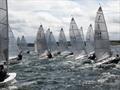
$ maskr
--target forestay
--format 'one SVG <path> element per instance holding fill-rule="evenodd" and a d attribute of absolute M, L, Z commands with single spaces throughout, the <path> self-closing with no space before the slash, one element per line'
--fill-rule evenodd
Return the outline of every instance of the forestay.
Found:
<path fill-rule="evenodd" d="M 45 36 L 44 31 L 42 25 L 40 25 L 39 30 L 38 29 L 36 40 L 37 52 L 39 55 L 43 54 L 47 49 L 47 45 Z"/>
<path fill-rule="evenodd" d="M 107 58 L 110 57 L 111 54 L 110 45 L 108 33 L 106 23 L 104 17 L 103 12 L 101 7 L 99 7 L 96 17 L 95 22 L 95 34 L 94 38 L 95 42 L 95 52 L 97 60 L 99 61 Z"/>
<path fill-rule="evenodd" d="M 74 18 L 72 18 L 70 24 L 69 35 L 70 33 L 70 39 L 73 50 L 75 56 L 81 55 L 85 55 L 86 54 L 85 51 L 85 45 L 82 38 L 81 34 L 75 21 Z"/>
<path fill-rule="evenodd" d="M 8 61 L 8 13 L 7 4 L 7 0 L 0 0 L 0 61 L 4 60 Z"/>
<path fill-rule="evenodd" d="M 64 51 L 68 50 L 67 42 L 64 32 L 63 28 L 61 28 L 59 36 L 59 47 L 60 51 Z"/>
<path fill-rule="evenodd" d="M 9 28 L 9 59 L 12 59 L 17 57 L 19 53 L 19 51 L 16 40 L 12 31 L 10 27 Z"/>
<path fill-rule="evenodd" d="M 94 52 L 94 32 L 91 24 L 90 24 L 87 31 L 86 38 L 86 50 L 88 55 Z"/>

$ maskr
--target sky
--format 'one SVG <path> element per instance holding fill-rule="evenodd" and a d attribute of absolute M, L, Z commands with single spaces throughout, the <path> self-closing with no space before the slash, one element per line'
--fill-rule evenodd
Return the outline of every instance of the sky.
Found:
<path fill-rule="evenodd" d="M 8 10 L 9 16 L 9 23 L 11 27 L 16 38 L 19 36 L 20 38 L 23 34 L 24 35 L 29 43 L 34 42 L 39 26 L 42 24 L 45 31 L 49 28 L 53 33 L 55 37 L 56 40 L 58 40 L 59 32 L 61 28 L 63 28 L 66 36 L 67 38 L 68 41 L 69 39 L 69 27 L 72 16 L 75 20 L 79 28 L 82 26 L 83 28 L 84 34 L 85 36 L 89 25 L 92 24 L 92 25 L 94 29 L 94 25 L 96 14 L 96 13 L 100 5 L 102 6 L 103 11 L 107 25 L 108 30 L 110 39 L 113 40 L 120 40 L 120 0 L 8 0 L 8 6 L 9 12 Z"/>

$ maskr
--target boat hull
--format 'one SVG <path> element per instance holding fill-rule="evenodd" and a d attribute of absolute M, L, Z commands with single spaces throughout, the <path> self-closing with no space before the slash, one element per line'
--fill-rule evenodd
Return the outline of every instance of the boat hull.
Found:
<path fill-rule="evenodd" d="M 7 78 L 2 82 L 0 82 L 0 87 L 3 86 L 11 84 L 13 81 L 14 79 L 15 81 L 16 73 L 8 73 L 9 77 Z"/>

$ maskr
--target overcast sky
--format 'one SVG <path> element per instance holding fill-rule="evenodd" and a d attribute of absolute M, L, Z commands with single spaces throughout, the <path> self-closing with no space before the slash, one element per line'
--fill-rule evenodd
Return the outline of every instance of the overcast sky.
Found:
<path fill-rule="evenodd" d="M 24 35 L 27 39 L 28 42 L 33 42 L 35 39 L 37 31 L 40 25 L 41 24 L 42 24 L 45 31 L 46 31 L 49 27 L 55 36 L 56 40 L 58 40 L 58 37 L 61 26 L 62 27 L 64 28 L 65 34 L 67 38 L 68 41 L 69 39 L 69 26 L 71 18 L 74 17 L 79 29 L 82 25 L 84 33 L 85 34 L 90 23 L 91 24 L 92 24 L 94 29 L 94 24 L 96 13 L 99 7 L 101 5 L 103 10 L 107 25 L 109 33 L 110 39 L 117 40 L 115 39 L 120 40 L 120 0 L 8 0 L 9 14 L 9 22 L 15 36 L 16 37 Z"/>

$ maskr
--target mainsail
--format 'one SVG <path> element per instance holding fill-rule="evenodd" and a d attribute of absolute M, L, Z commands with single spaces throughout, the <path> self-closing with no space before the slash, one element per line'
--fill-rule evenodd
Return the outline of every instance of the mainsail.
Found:
<path fill-rule="evenodd" d="M 10 27 L 9 28 L 9 59 L 12 59 L 17 57 L 19 53 L 19 51 L 16 40 L 12 31 Z"/>
<path fill-rule="evenodd" d="M 51 45 L 50 40 L 50 30 L 49 27 L 45 34 L 47 45 L 47 46 L 49 50 Z"/>
<path fill-rule="evenodd" d="M 57 45 L 56 41 L 52 32 L 50 32 L 49 41 L 50 45 L 49 43 L 50 47 L 49 49 L 52 53 L 53 52 L 57 51 Z"/>
<path fill-rule="evenodd" d="M 75 56 L 81 55 L 85 55 L 86 54 L 85 51 L 85 45 L 82 38 L 81 34 L 75 21 L 74 18 L 72 18 L 70 24 L 69 35 L 70 33 L 70 39 L 73 50 Z"/>
<path fill-rule="evenodd" d="M 95 43 L 95 52 L 97 60 L 99 61 L 104 59 L 110 57 L 111 53 L 110 46 L 109 38 L 107 29 L 106 22 L 104 18 L 103 12 L 101 7 L 99 7 L 96 17 L 95 22 L 95 33 L 94 37 Z"/>
<path fill-rule="evenodd" d="M 94 52 L 94 34 L 93 29 L 91 24 L 90 24 L 87 31 L 86 38 L 86 50 L 88 55 Z"/>
<path fill-rule="evenodd" d="M 7 0 L 0 0 L 0 61 L 4 60 L 8 61 L 8 49 L 9 51 L 8 46 L 8 13 Z"/>
<path fill-rule="evenodd" d="M 23 52 L 28 50 L 27 44 L 26 40 L 24 36 L 23 35 L 20 42 L 20 46 Z"/>
<path fill-rule="evenodd" d="M 40 25 L 39 30 L 38 29 L 36 40 L 37 52 L 39 55 L 43 54 L 47 49 L 47 45 L 45 36 L 44 31 L 42 25 Z"/>
<path fill-rule="evenodd" d="M 21 49 L 21 42 L 19 36 L 17 39 L 17 45 L 19 49 L 20 51 Z"/>
<path fill-rule="evenodd" d="M 59 36 L 59 47 L 60 51 L 64 51 L 68 49 L 67 42 L 64 32 L 63 28 L 61 28 Z"/>

